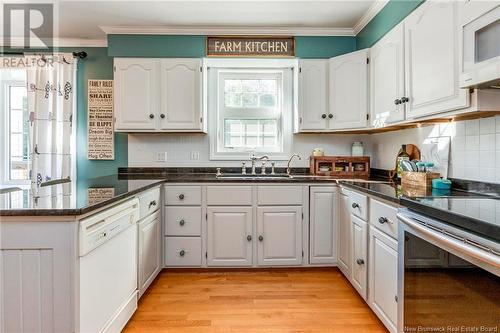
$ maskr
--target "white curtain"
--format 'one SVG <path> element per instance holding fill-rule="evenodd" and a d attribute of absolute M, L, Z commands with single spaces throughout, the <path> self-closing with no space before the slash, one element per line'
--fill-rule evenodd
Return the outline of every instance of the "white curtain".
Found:
<path fill-rule="evenodd" d="M 75 112 L 76 76 L 77 60 L 73 58 L 72 53 L 60 53 L 55 55 L 35 56 L 36 66 L 27 68 L 28 110 L 29 114 L 31 174 L 31 180 L 32 194 L 37 198 L 48 200 L 60 200 L 61 196 L 68 196 L 71 189 L 70 183 L 62 186 L 44 188 L 42 185 L 46 182 L 75 178 L 72 174 L 72 136 L 76 135 L 74 124 L 76 120 L 73 116 Z M 54 193 L 55 187 L 58 193 Z"/>

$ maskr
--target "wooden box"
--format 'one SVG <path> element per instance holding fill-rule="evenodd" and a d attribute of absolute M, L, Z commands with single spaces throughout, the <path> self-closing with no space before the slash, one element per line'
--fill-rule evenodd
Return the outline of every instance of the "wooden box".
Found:
<path fill-rule="evenodd" d="M 401 175 L 401 184 L 403 187 L 420 188 L 432 188 L 432 180 L 437 178 L 441 178 L 439 173 L 414 172 L 403 171 Z"/>
<path fill-rule="evenodd" d="M 370 173 L 370 157 L 365 156 L 361 157 L 343 156 L 310 156 L 310 174 L 320 175 L 342 177 L 369 177 Z"/>

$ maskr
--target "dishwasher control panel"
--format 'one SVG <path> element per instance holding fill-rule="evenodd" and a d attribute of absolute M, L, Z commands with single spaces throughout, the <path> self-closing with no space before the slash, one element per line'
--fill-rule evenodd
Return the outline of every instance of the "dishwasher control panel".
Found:
<path fill-rule="evenodd" d="M 103 211 L 86 219 L 80 221 L 80 241 L 80 256 L 83 256 L 104 243 L 137 222 L 139 215 L 139 203 L 137 199 L 133 199 L 126 202 Z"/>

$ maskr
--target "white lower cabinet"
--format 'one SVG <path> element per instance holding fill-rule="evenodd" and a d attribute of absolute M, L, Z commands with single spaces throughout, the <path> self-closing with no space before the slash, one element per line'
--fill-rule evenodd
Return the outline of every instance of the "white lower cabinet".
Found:
<path fill-rule="evenodd" d="M 207 210 L 207 266 L 252 266 L 252 261 L 253 238 L 252 235 L 252 207 L 209 207 Z"/>
<path fill-rule="evenodd" d="M 397 241 L 382 232 L 371 226 L 370 231 L 369 268 L 369 292 L 368 301 L 369 305 L 388 329 L 391 333 L 397 331 L 397 266 L 398 262 Z"/>
<path fill-rule="evenodd" d="M 351 282 L 355 288 L 364 299 L 366 299 L 367 291 L 367 243 L 368 239 L 367 228 L 367 223 L 355 216 L 351 214 L 351 235 L 352 241 L 351 245 L 352 261 L 351 260 L 352 269 Z"/>
<path fill-rule="evenodd" d="M 339 196 L 339 222 L 338 249 L 338 254 L 337 263 L 339 268 L 346 277 L 350 279 L 351 271 L 351 248 L 350 243 L 351 237 L 350 206 L 350 200 L 345 190 L 341 189 Z"/>
<path fill-rule="evenodd" d="M 138 223 L 138 250 L 139 264 L 138 271 L 139 293 L 139 298 L 143 294 L 160 271 L 162 267 L 161 266 L 161 216 L 159 211 L 155 212 Z"/>
<path fill-rule="evenodd" d="M 258 262 L 259 265 L 273 266 L 282 265 L 300 265 L 302 262 L 302 206 L 270 206 L 268 207 L 257 207 L 257 214 Z"/>
<path fill-rule="evenodd" d="M 338 198 L 338 189 L 335 187 L 311 187 L 310 192 L 310 264 L 335 264 L 337 261 L 337 242 Z"/>
<path fill-rule="evenodd" d="M 165 237 L 164 239 L 165 243 L 164 247 L 165 251 L 164 255 L 165 261 L 165 266 L 201 266 L 202 262 L 201 251 L 201 237 Z"/>

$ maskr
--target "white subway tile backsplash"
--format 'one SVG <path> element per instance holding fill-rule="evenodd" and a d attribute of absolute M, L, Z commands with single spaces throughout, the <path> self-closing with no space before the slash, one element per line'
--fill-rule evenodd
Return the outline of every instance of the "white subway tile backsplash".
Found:
<path fill-rule="evenodd" d="M 500 174 L 500 151 L 496 151 L 495 156 L 495 164 L 499 174 Z"/>
<path fill-rule="evenodd" d="M 495 133 L 496 128 L 495 123 L 495 117 L 489 117 L 487 118 L 481 118 L 480 121 L 480 134 L 491 134 Z"/>
<path fill-rule="evenodd" d="M 493 168 L 496 166 L 495 161 L 495 151 L 480 151 L 480 155 L 479 158 L 481 167 L 486 167 Z"/>
<path fill-rule="evenodd" d="M 480 126 L 479 119 L 475 119 L 473 120 L 469 120 L 465 121 L 465 125 L 466 131 L 465 131 L 467 136 L 474 135 L 479 135 L 479 128 Z"/>
<path fill-rule="evenodd" d="M 483 134 L 485 135 L 480 135 L 480 150 L 484 151 L 489 150 L 495 150 L 495 134 Z"/>
<path fill-rule="evenodd" d="M 479 150 L 480 144 L 480 139 L 479 135 L 467 135 L 466 138 L 465 150 L 468 151 L 475 151 Z"/>
<path fill-rule="evenodd" d="M 460 121 L 462 122 L 454 122 L 448 124 L 455 126 L 455 136 L 457 137 L 461 137 L 466 135 L 465 128 L 465 121 Z"/>
<path fill-rule="evenodd" d="M 500 115 L 496 115 L 498 116 L 495 116 L 496 126 L 496 133 L 500 133 Z"/>
<path fill-rule="evenodd" d="M 465 163 L 464 163 L 466 167 L 479 167 L 479 151 L 465 151 L 464 155 Z"/>
<path fill-rule="evenodd" d="M 500 133 L 497 133 L 496 136 L 496 150 L 499 151 L 500 151 Z"/>
<path fill-rule="evenodd" d="M 480 180 L 480 174 L 479 167 L 465 167 L 464 178 L 466 179 L 473 180 L 477 181 Z"/>
<path fill-rule="evenodd" d="M 493 167 L 482 167 L 479 169 L 480 175 L 477 180 L 482 180 L 488 182 L 495 182 L 495 170 L 497 170 Z"/>

